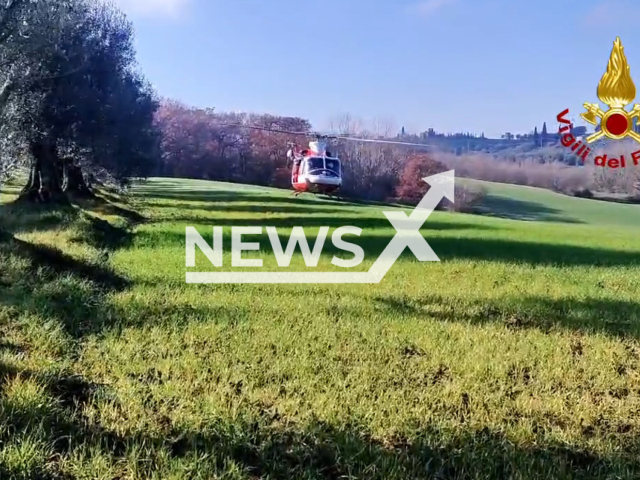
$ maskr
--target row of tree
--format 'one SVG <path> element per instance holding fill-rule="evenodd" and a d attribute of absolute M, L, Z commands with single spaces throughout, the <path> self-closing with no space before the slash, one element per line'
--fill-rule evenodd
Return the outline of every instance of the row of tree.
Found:
<path fill-rule="evenodd" d="M 153 175 L 196 178 L 284 187 L 290 186 L 290 170 L 285 156 L 290 142 L 306 144 L 312 127 L 306 119 L 268 115 L 221 113 L 208 109 L 192 108 L 173 101 L 160 101 L 138 70 L 133 42 L 133 26 L 118 8 L 101 0 L 5 0 L 0 7 L 0 177 L 8 175 L 19 166 L 28 167 L 29 177 L 21 199 L 38 202 L 67 201 L 69 195 L 90 194 L 92 185 L 109 181 L 124 184 L 133 178 Z M 407 147 L 342 141 L 333 147 L 343 160 L 344 195 L 371 200 L 383 200 L 396 197 L 398 191 L 421 190 L 422 182 L 401 190 L 408 163 L 419 170 L 430 171 L 435 164 L 425 157 L 416 158 Z M 342 134 L 363 135 L 362 124 L 352 117 L 345 116 L 333 122 L 332 129 Z M 379 122 L 370 135 L 389 138 L 394 133 L 389 123 Z M 272 131 L 250 129 L 247 125 L 258 126 Z M 275 131 L 299 132 L 294 135 Z"/>
<path fill-rule="evenodd" d="M 311 126 L 307 120 L 293 117 L 280 117 L 268 115 L 217 113 L 210 109 L 193 108 L 173 101 L 166 101 L 161 103 L 156 116 L 156 125 L 162 133 L 161 151 L 162 157 L 158 171 L 159 176 L 198 178 L 221 181 L 274 186 L 285 188 L 290 187 L 291 171 L 286 159 L 286 152 L 291 141 L 303 146 L 310 138 Z M 428 163 L 428 157 L 419 154 L 410 147 L 339 140 L 331 148 L 338 153 L 343 165 L 343 195 L 368 200 L 384 200 L 395 198 L 409 160 L 420 158 L 421 164 Z M 334 123 L 333 130 L 340 134 L 363 135 L 359 120 L 345 116 Z M 275 131 L 256 130 L 247 126 L 256 126 Z M 279 133 L 276 131 L 299 132 L 301 134 Z M 439 171 L 445 171 L 442 164 Z"/>

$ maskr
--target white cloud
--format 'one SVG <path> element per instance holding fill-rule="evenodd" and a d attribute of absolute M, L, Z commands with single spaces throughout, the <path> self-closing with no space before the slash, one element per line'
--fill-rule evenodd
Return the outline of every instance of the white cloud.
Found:
<path fill-rule="evenodd" d="M 191 0 L 115 0 L 115 3 L 127 13 L 132 15 L 143 16 L 166 17 L 177 17 L 185 10 L 191 2 Z"/>
<path fill-rule="evenodd" d="M 423 0 L 413 5 L 412 10 L 420 15 L 425 16 L 430 16 L 437 12 L 443 8 L 456 2 L 458 0 Z"/>

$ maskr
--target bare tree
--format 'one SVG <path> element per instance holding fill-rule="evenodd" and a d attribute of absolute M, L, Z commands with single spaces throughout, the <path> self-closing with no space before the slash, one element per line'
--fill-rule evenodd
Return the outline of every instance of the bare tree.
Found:
<path fill-rule="evenodd" d="M 344 113 L 336 116 L 329 120 L 328 124 L 328 128 L 332 133 L 336 133 L 340 135 L 350 135 L 357 136 L 363 133 L 364 127 L 364 122 L 359 118 L 355 117 L 348 113 Z"/>
<path fill-rule="evenodd" d="M 377 117 L 373 119 L 371 128 L 374 138 L 381 138 L 385 139 L 393 137 L 398 133 L 398 128 L 397 124 L 394 119 L 388 116 L 382 117 Z"/>

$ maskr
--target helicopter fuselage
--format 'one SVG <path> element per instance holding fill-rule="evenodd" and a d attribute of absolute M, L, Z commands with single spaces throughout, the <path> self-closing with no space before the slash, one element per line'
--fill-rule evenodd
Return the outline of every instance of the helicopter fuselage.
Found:
<path fill-rule="evenodd" d="M 340 160 L 327 152 L 324 144 L 320 142 L 310 142 L 310 148 L 297 152 L 290 152 L 293 159 L 292 175 L 291 179 L 294 190 L 301 192 L 328 194 L 337 191 L 342 185 L 342 173 Z"/>

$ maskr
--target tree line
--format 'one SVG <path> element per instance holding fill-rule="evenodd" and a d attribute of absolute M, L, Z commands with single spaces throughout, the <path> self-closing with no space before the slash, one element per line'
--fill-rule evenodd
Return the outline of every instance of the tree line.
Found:
<path fill-rule="evenodd" d="M 191 107 L 169 99 L 160 99 L 140 70 L 133 45 L 134 32 L 131 22 L 115 5 L 101 0 L 5 0 L 0 7 L 0 181 L 21 168 L 28 170 L 28 178 L 20 199 L 33 202 L 68 201 L 69 195 L 90 195 L 93 188 L 102 184 L 125 186 L 133 179 L 154 176 L 188 177 L 286 188 L 290 186 L 290 170 L 285 157 L 290 142 L 304 144 L 310 140 L 311 125 L 307 119 L 263 114 L 219 112 L 213 109 Z M 475 178 L 491 179 L 504 177 L 505 172 L 522 183 L 575 192 L 591 189 L 636 195 L 640 188 L 636 172 L 596 172 L 592 174 L 566 169 L 532 166 L 542 160 L 524 148 L 508 158 L 509 167 L 494 158 L 481 161 L 469 154 L 454 160 L 440 154 L 437 160 L 422 152 L 409 147 L 340 141 L 333 148 L 343 161 L 343 195 L 366 200 L 398 200 L 412 202 L 428 187 L 414 176 L 442 172 L 457 163 L 457 170 Z M 387 122 L 378 122 L 368 134 L 359 120 L 346 115 L 335 120 L 329 129 L 339 134 L 393 138 L 398 130 Z M 249 129 L 248 124 L 268 129 L 301 132 L 295 135 Z M 548 161 L 555 164 L 555 153 L 550 151 Z"/>
<path fill-rule="evenodd" d="M 67 202 L 70 195 L 88 195 L 97 184 L 114 183 L 124 187 L 132 179 L 154 175 L 198 178 L 284 187 L 290 186 L 290 171 L 286 161 L 287 142 L 307 143 L 311 125 L 306 119 L 268 115 L 225 113 L 203 108 L 194 108 L 169 100 L 161 100 L 139 70 L 133 45 L 134 33 L 131 22 L 115 5 L 99 0 L 7 0 L 0 9 L 0 177 L 5 178 L 21 166 L 30 173 L 20 199 L 35 202 Z M 334 147 L 344 161 L 344 195 L 373 200 L 383 200 L 394 196 L 410 153 L 407 149 L 344 142 Z M 226 124 L 252 125 L 301 133 L 294 136 L 231 126 Z M 357 124 L 345 116 L 337 126 L 341 133 L 354 133 Z"/>
<path fill-rule="evenodd" d="M 90 195 L 95 187 L 106 184 L 127 185 L 134 179 L 152 176 L 186 177 L 289 188 L 291 173 L 285 157 L 290 141 L 304 146 L 310 139 L 312 127 L 307 119 L 263 114 L 219 112 L 210 108 L 197 108 L 159 97 L 139 69 L 133 44 L 134 32 L 131 22 L 114 4 L 99 0 L 6 0 L 0 9 L 0 181 L 23 167 L 29 174 L 20 199 L 32 202 L 67 202 L 70 195 Z M 421 178 L 450 168 L 450 164 L 410 147 L 341 141 L 330 147 L 339 154 L 343 164 L 343 195 L 364 200 L 398 200 L 413 204 L 428 188 Z M 339 134 L 393 138 L 398 131 L 386 122 L 378 122 L 368 134 L 357 119 L 346 115 L 335 120 L 330 129 Z M 248 125 L 300 133 L 296 135 L 250 129 Z M 477 198 L 460 189 L 461 198 Z"/>
<path fill-rule="evenodd" d="M 312 137 L 311 125 L 307 119 L 261 114 L 216 112 L 212 109 L 190 107 L 175 101 L 163 100 L 158 108 L 155 125 L 161 133 L 161 158 L 157 174 L 161 176 L 194 178 L 288 188 L 291 184 L 291 166 L 287 164 L 286 153 L 291 141 L 304 146 Z M 429 187 L 421 178 L 446 171 L 448 166 L 413 147 L 389 144 L 374 144 L 338 139 L 329 148 L 339 155 L 342 164 L 343 184 L 341 195 L 362 200 L 379 201 L 399 201 L 416 204 Z M 377 134 L 365 131 L 358 120 L 345 114 L 334 122 L 331 130 L 341 135 L 351 135 L 363 138 L 388 134 L 383 126 L 377 125 Z M 276 131 L 300 132 L 296 135 Z M 259 127 L 270 131 L 254 129 L 248 126 Z"/>

